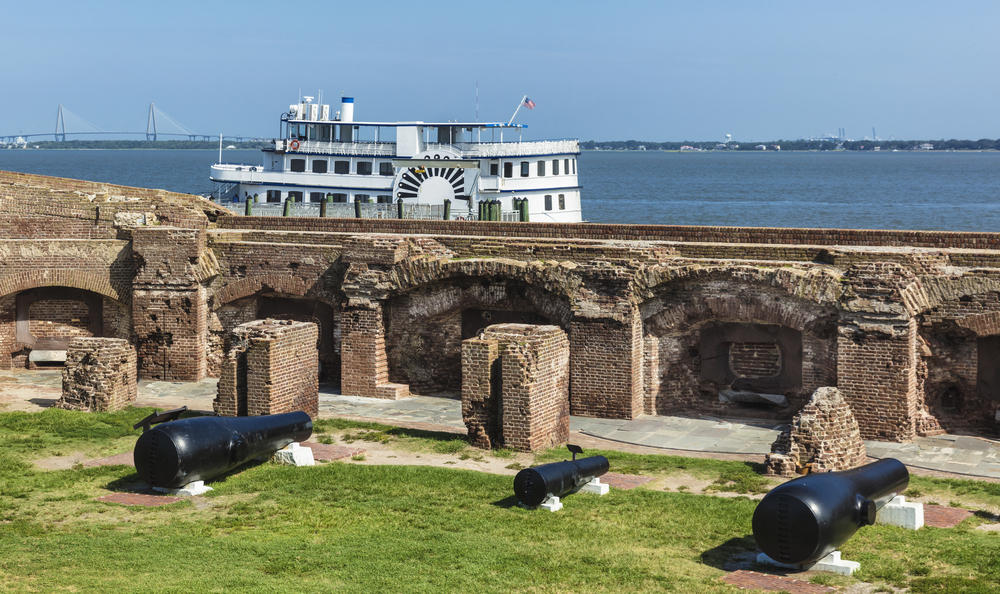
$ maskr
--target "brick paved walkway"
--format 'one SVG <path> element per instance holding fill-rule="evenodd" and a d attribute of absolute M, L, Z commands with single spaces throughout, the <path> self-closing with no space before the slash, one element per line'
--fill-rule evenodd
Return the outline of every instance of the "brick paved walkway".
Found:
<path fill-rule="evenodd" d="M 771 591 L 785 591 L 791 594 L 823 594 L 835 592 L 834 588 L 796 579 L 743 570 L 739 570 L 718 578 L 723 581 L 743 589 L 755 589 Z"/>
<path fill-rule="evenodd" d="M 923 507 L 924 515 L 924 525 L 939 528 L 952 528 L 975 513 L 967 509 L 925 504 Z"/>

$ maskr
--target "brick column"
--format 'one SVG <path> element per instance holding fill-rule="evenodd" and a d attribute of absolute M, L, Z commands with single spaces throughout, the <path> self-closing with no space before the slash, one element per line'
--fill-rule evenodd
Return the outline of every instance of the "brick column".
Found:
<path fill-rule="evenodd" d="M 141 378 L 177 381 L 199 381 L 206 376 L 207 308 L 205 292 L 200 283 L 207 273 L 202 260 L 205 249 L 205 231 L 201 230 L 157 226 L 153 227 L 138 227 L 133 230 L 133 252 L 136 268 L 136 276 L 133 281 L 132 313 Z"/>
<path fill-rule="evenodd" d="M 318 327 L 315 323 L 267 319 L 254 321 L 237 326 L 232 332 L 232 341 L 222 366 L 217 396 L 213 404 L 215 412 L 222 416 L 257 416 L 302 411 L 314 418 L 318 415 Z"/>
<path fill-rule="evenodd" d="M 837 386 L 849 404 L 860 429 L 862 439 L 897 442 L 912 441 L 915 435 L 915 418 L 917 410 L 917 335 L 915 319 L 901 320 L 867 320 L 863 317 L 842 322 L 839 329 L 837 365 Z"/>
<path fill-rule="evenodd" d="M 642 414 L 644 409 L 642 325 L 638 310 L 633 308 L 624 321 L 614 318 L 578 318 L 571 322 L 570 345 L 571 356 L 570 363 L 571 385 L 570 411 L 572 415 L 601 418 L 632 419 Z"/>
<path fill-rule="evenodd" d="M 409 387 L 404 384 L 389 383 L 387 358 L 385 348 L 385 330 L 381 303 L 371 302 L 365 306 L 354 306 L 344 310 L 342 314 L 341 371 L 341 392 L 345 395 L 362 396 L 395 400 L 409 395 Z"/>

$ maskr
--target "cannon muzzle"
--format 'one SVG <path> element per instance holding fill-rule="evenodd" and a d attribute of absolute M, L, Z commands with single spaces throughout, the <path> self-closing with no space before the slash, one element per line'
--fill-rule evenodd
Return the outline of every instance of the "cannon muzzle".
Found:
<path fill-rule="evenodd" d="M 844 471 L 808 475 L 794 479 L 770 491 L 761 501 L 755 510 L 752 521 L 753 533 L 759 548 L 773 560 L 787 564 L 803 564 L 817 561 L 834 551 L 851 537 L 861 527 L 875 523 L 878 510 L 907 488 L 910 474 L 902 463 L 891 457 L 864 466 Z"/>
<path fill-rule="evenodd" d="M 199 417 L 172 421 L 155 426 L 142 434 L 136 443 L 133 454 L 135 466 L 140 478 L 151 486 L 165 488 L 179 488 L 196 481 L 209 479 L 225 473 L 255 457 L 276 451 L 291 443 L 305 441 L 312 433 L 312 419 L 303 411 L 283 414 L 249 417 Z"/>
<path fill-rule="evenodd" d="M 514 488 L 517 498 L 523 505 L 533 507 L 539 505 L 551 496 L 560 497 L 595 478 L 602 476 L 609 471 L 609 461 L 603 456 L 576 459 L 576 453 L 582 453 L 578 446 L 568 446 L 574 454 L 574 460 L 547 464 L 521 470 L 515 477 Z"/>

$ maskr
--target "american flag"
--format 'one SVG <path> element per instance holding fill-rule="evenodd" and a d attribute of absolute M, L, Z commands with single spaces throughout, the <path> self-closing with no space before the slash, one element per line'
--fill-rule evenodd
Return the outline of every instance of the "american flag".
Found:
<path fill-rule="evenodd" d="M 523 105 L 529 109 L 529 110 L 533 109 L 537 105 L 533 101 L 526 97 L 525 97 Z"/>

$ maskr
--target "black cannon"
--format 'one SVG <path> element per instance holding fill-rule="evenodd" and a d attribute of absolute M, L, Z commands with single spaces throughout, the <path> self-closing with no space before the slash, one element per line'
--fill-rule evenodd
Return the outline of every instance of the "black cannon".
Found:
<path fill-rule="evenodd" d="M 155 415 L 137 424 L 136 428 L 143 426 L 145 430 L 136 443 L 133 454 L 135 466 L 140 478 L 151 486 L 165 488 L 179 488 L 196 481 L 209 479 L 229 471 L 253 458 L 279 450 L 291 443 L 304 441 L 312 434 L 313 420 L 304 412 L 248 417 L 201 417 L 169 421 L 149 429 L 149 424 L 159 422 L 165 417 L 180 415 L 181 409 Z"/>
<path fill-rule="evenodd" d="M 515 477 L 514 488 L 517 498 L 523 505 L 533 507 L 542 503 L 551 496 L 560 497 L 595 478 L 602 476 L 609 471 L 609 462 L 605 456 L 595 456 L 576 460 L 576 454 L 583 454 L 582 449 L 577 446 L 569 445 L 568 449 L 573 453 L 573 460 L 547 464 L 532 468 L 522 469 Z"/>
<path fill-rule="evenodd" d="M 878 510 L 908 487 L 909 474 L 905 466 L 896 459 L 887 458 L 864 466 L 844 471 L 813 474 L 794 479 L 770 491 L 756 507 L 752 520 L 753 534 L 760 549 L 770 558 L 781 563 L 794 565 L 815 562 L 828 555 L 853 536 L 860 527 L 875 523 Z"/>

